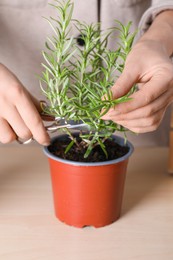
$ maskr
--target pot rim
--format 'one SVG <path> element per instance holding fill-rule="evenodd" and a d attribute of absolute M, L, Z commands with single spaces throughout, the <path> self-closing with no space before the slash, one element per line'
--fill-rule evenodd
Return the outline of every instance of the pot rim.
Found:
<path fill-rule="evenodd" d="M 130 141 L 126 140 L 126 144 L 129 148 L 129 149 L 128 153 L 121 157 L 113 160 L 98 162 L 82 162 L 74 161 L 63 159 L 54 155 L 50 152 L 48 148 L 50 146 L 45 146 L 43 149 L 44 154 L 49 158 L 62 163 L 77 166 L 100 166 L 109 165 L 121 162 L 129 158 L 133 152 L 134 151 L 134 147 Z M 121 145 L 125 144 L 124 143 L 124 138 L 117 135 L 112 135 L 113 139 L 116 139 L 116 142 Z M 51 139 L 51 143 L 52 142 L 55 140 L 66 136 L 66 134 L 63 134 L 56 136 Z"/>

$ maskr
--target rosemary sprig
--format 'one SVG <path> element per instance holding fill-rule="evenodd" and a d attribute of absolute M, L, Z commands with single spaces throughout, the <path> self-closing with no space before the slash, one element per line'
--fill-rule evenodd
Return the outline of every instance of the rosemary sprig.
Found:
<path fill-rule="evenodd" d="M 114 83 L 117 72 L 122 73 L 128 53 L 130 52 L 135 35 L 135 33 L 130 34 L 131 21 L 126 26 L 115 20 L 115 27 L 111 28 L 104 32 L 100 31 L 100 24 L 88 24 L 78 21 L 72 19 L 74 5 L 71 0 L 61 0 L 63 1 L 54 0 L 54 4 L 50 4 L 57 10 L 57 18 L 51 17 L 46 19 L 52 28 L 53 34 L 51 38 L 47 38 L 45 45 L 47 50 L 42 52 L 45 61 L 42 65 L 44 69 L 42 75 L 40 82 L 41 89 L 49 102 L 49 106 L 46 109 L 46 113 L 59 117 L 65 118 L 67 120 L 73 119 L 73 120 L 86 122 L 90 125 L 91 131 L 87 133 L 80 132 L 80 136 L 87 146 L 85 157 L 87 157 L 96 145 L 100 146 L 107 157 L 107 151 L 105 150 L 104 141 L 112 135 L 115 131 L 126 132 L 127 129 L 111 121 L 105 121 L 100 118 L 111 108 L 120 103 L 127 102 L 131 93 L 135 91 L 135 85 L 131 91 L 124 96 L 116 100 L 112 100 L 112 95 L 110 88 Z M 113 35 L 115 31 L 119 31 L 118 48 L 111 50 L 108 47 L 109 38 Z M 71 26 L 75 26 L 82 38 L 85 44 L 82 48 L 78 46 L 76 39 L 71 34 Z M 74 138 L 65 151 L 68 152 L 75 142 Z M 71 133 L 67 131 L 71 138 Z"/>

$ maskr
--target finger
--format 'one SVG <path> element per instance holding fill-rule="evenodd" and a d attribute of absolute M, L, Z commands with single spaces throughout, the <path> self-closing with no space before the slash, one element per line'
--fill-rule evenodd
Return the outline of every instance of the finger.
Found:
<path fill-rule="evenodd" d="M 44 112 L 43 108 L 47 106 L 47 105 L 46 101 L 43 100 L 39 101 L 33 96 L 29 93 L 29 95 L 30 95 L 33 102 L 36 108 L 39 113 L 39 116 L 40 114 L 42 120 L 45 121 L 53 121 L 55 120 L 55 116 L 49 115 L 45 113 Z"/>
<path fill-rule="evenodd" d="M 5 119 L 1 118 L 0 119 L 0 142 L 4 144 L 10 143 L 14 141 L 15 139 L 16 141 L 16 135 L 11 127 Z"/>
<path fill-rule="evenodd" d="M 36 108 L 39 113 L 43 112 L 41 104 L 41 101 L 38 100 L 28 92 L 28 95 L 31 97 L 32 101 Z"/>
<path fill-rule="evenodd" d="M 150 126 L 141 128 L 136 127 L 138 128 L 133 128 L 133 127 L 129 129 L 131 132 L 138 134 L 146 133 L 153 132 L 156 130 L 157 130 L 158 126 L 159 125 L 151 125 L 153 126 L 148 127 Z"/>
<path fill-rule="evenodd" d="M 26 125 L 30 130 L 34 139 L 39 143 L 44 145 L 48 145 L 50 142 L 50 138 L 44 126 L 38 111 L 37 110 L 37 109 L 33 103 L 30 96 L 26 93 L 24 93 L 16 103 L 16 107 Z"/>
<path fill-rule="evenodd" d="M 120 121 L 144 118 L 151 116 L 159 110 L 167 108 L 167 107 L 172 101 L 173 89 L 171 88 L 170 90 L 164 93 L 150 104 L 140 108 L 127 113 L 116 115 L 117 114 L 113 112 L 116 111 L 112 109 L 111 113 L 110 111 L 109 114 L 109 118 L 115 122 Z"/>
<path fill-rule="evenodd" d="M 26 140 L 32 137 L 32 133 L 31 132 L 28 128 L 19 114 L 16 108 L 12 106 L 10 106 L 9 105 L 8 110 L 5 111 L 4 114 L 7 121 L 10 125 L 17 136 L 25 140 L 26 138 Z"/>
<path fill-rule="evenodd" d="M 109 120 L 110 118 L 111 112 L 112 114 L 113 112 L 115 116 L 120 114 L 124 114 L 140 108 L 145 106 L 151 103 L 152 102 L 164 93 L 166 92 L 169 86 L 167 82 L 166 83 L 164 78 L 158 79 L 160 78 L 154 78 L 153 76 L 153 80 L 152 78 L 148 83 L 147 82 L 143 88 L 132 95 L 130 97 L 132 98 L 128 102 L 122 103 L 115 106 L 114 112 L 113 111 L 113 109 L 110 109 L 106 115 L 104 115 L 103 119 L 105 119 Z"/>
<path fill-rule="evenodd" d="M 42 112 L 42 110 L 40 104 L 40 103 L 35 97 L 31 96 L 32 101 L 36 108 L 38 112 Z"/>
<path fill-rule="evenodd" d="M 113 99 L 116 99 L 121 97 L 128 93 L 133 86 L 138 82 L 139 76 L 138 70 L 135 68 L 133 68 L 133 71 L 128 69 L 128 67 L 125 67 L 124 70 L 120 76 L 117 80 L 115 84 L 111 89 L 113 95 Z M 129 72 L 130 70 L 130 74 Z"/>
<path fill-rule="evenodd" d="M 153 131 L 157 129 L 160 124 L 160 123 L 162 120 L 166 109 L 161 109 L 153 115 L 149 117 L 137 119 L 137 120 L 120 121 L 116 121 L 116 123 L 117 123 L 134 132 L 139 133 L 143 133 Z"/>

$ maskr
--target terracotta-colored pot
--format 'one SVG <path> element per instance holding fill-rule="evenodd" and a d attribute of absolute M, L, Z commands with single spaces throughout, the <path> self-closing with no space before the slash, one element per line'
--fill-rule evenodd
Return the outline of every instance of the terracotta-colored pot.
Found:
<path fill-rule="evenodd" d="M 129 152 L 124 156 L 118 159 L 114 160 L 97 163 L 86 163 L 69 161 L 56 157 L 49 152 L 49 147 L 44 147 L 44 152 L 49 158 L 54 201 L 55 213 L 57 218 L 66 224 L 78 227 L 90 226 L 101 227 L 112 223 L 117 220 L 120 216 L 123 195 L 126 172 L 129 157 L 133 151 L 133 147 L 131 143 L 127 141 L 127 146 L 129 146 Z M 124 139 L 120 137 L 115 136 L 116 142 L 120 144 L 124 144 Z M 56 138 L 63 138 L 66 136 L 59 136 Z"/>

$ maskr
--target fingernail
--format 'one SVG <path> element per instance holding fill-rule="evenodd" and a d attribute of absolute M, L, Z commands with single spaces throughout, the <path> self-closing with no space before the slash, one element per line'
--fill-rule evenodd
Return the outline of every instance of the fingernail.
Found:
<path fill-rule="evenodd" d="M 105 120 L 109 120 L 111 119 L 107 116 L 103 116 L 102 118 L 101 116 L 101 119 Z"/>
<path fill-rule="evenodd" d="M 50 141 L 48 142 L 49 141 L 45 142 L 44 141 L 43 146 L 49 146 L 50 145 Z"/>
<path fill-rule="evenodd" d="M 51 144 L 49 143 L 44 143 L 43 146 L 49 146 Z"/>
<path fill-rule="evenodd" d="M 111 109 L 107 112 L 112 116 L 116 116 L 120 114 L 120 111 L 116 109 Z"/>
<path fill-rule="evenodd" d="M 110 114 L 107 114 L 101 117 L 101 118 L 105 120 L 110 120 L 111 118 Z"/>
<path fill-rule="evenodd" d="M 108 113 L 103 116 L 102 115 L 102 119 L 109 120 L 113 118 L 111 117 L 114 117 L 120 114 L 120 112 L 116 110 L 112 110 L 108 112 Z"/>
<path fill-rule="evenodd" d="M 116 116 L 121 114 L 120 113 L 119 111 L 114 111 L 113 113 L 112 111 L 112 116 Z"/>

